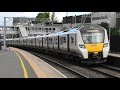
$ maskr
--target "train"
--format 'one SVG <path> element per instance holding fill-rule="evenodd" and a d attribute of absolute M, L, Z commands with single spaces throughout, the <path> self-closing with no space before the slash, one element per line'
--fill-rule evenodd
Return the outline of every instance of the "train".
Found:
<path fill-rule="evenodd" d="M 110 47 L 107 32 L 107 30 L 101 26 L 92 24 L 88 25 L 84 25 L 76 28 L 70 28 L 66 30 L 57 32 L 55 32 L 44 35 L 34 37 L 18 38 L 10 39 L 6 39 L 6 45 L 9 47 L 20 47 L 36 49 L 44 51 L 49 51 L 54 54 L 68 56 L 66 57 L 72 58 L 76 60 L 76 59 L 82 63 L 90 63 L 94 64 L 103 63 L 107 61 L 107 59 Z"/>

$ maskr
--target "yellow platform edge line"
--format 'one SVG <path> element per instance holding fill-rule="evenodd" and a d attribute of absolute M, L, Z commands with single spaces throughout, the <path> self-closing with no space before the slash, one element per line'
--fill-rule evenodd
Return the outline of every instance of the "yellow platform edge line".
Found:
<path fill-rule="evenodd" d="M 24 73 L 24 78 L 28 78 L 27 70 L 26 69 L 22 59 L 21 58 L 16 51 L 14 51 L 19 59 L 21 63 L 22 68 Z"/>

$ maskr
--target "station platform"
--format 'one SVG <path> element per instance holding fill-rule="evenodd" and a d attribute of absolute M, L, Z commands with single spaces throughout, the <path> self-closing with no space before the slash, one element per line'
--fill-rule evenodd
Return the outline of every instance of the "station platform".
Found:
<path fill-rule="evenodd" d="M 31 54 L 30 53 L 23 50 L 11 47 L 9 49 L 8 47 L 6 51 L 4 51 L 0 50 L 0 78 L 68 78 L 65 76 L 60 72 L 53 67 L 48 64 L 39 58 Z"/>
<path fill-rule="evenodd" d="M 111 52 L 107 55 L 114 57 L 120 58 L 120 52 Z"/>

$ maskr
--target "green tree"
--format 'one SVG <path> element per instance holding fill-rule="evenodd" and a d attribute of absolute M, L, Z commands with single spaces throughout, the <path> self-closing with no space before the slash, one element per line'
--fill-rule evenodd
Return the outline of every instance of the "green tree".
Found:
<path fill-rule="evenodd" d="M 101 22 L 101 24 L 98 24 L 101 26 L 108 30 L 109 30 L 109 24 L 107 23 Z"/>
<path fill-rule="evenodd" d="M 36 17 L 37 19 L 41 19 L 41 21 L 36 21 L 39 22 L 39 23 L 43 21 L 43 22 L 49 20 L 48 21 L 50 20 L 52 22 L 53 21 L 54 22 L 58 22 L 57 18 L 55 17 L 55 13 L 54 11 L 50 17 L 50 13 L 48 12 L 43 12 L 45 13 L 41 12 L 43 13 L 38 13 Z M 46 20 L 46 19 L 47 19 L 48 20 Z"/>
<path fill-rule="evenodd" d="M 114 28 L 110 28 L 110 35 L 119 35 L 120 34 L 119 29 Z M 108 23 L 101 22 L 103 23 L 99 24 L 99 25 L 103 27 L 107 30 L 108 36 L 109 34 L 109 27 Z"/>
<path fill-rule="evenodd" d="M 41 19 L 40 23 L 41 21 L 50 20 L 50 13 L 48 12 L 43 12 L 45 13 L 41 12 L 43 13 L 38 13 L 36 17 L 37 19 Z"/>
<path fill-rule="evenodd" d="M 111 28 L 111 35 L 120 35 L 119 29 L 113 28 Z"/>
<path fill-rule="evenodd" d="M 56 22 L 58 22 L 57 18 L 55 16 L 55 12 L 53 12 L 51 16 L 51 21 Z"/>
<path fill-rule="evenodd" d="M 37 18 L 50 18 L 50 13 L 49 12 L 45 12 L 43 13 L 38 13 L 36 17 Z"/>
<path fill-rule="evenodd" d="M 99 25 L 103 27 L 107 30 L 107 34 L 109 35 L 109 24 L 104 22 L 101 22 Z"/>

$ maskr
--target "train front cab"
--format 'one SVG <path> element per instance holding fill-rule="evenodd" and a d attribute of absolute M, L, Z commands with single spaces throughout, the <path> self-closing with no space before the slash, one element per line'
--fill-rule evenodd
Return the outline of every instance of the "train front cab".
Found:
<path fill-rule="evenodd" d="M 107 61 L 106 59 L 108 55 L 109 49 L 109 44 L 107 35 L 107 31 L 104 29 L 93 29 L 89 30 L 85 29 L 87 30 L 81 30 L 80 33 L 81 31 L 81 35 L 83 42 L 83 44 L 79 44 L 80 51 L 82 52 L 82 56 L 83 58 L 82 63 L 89 63 L 87 62 L 92 63 L 102 63 Z"/>

